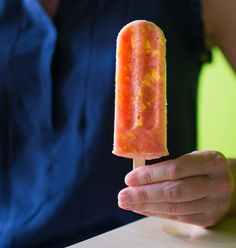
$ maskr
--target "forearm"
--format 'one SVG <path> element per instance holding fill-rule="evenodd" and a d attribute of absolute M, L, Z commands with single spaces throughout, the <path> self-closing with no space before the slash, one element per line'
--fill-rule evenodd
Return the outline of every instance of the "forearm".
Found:
<path fill-rule="evenodd" d="M 202 0 L 203 19 L 204 21 L 205 30 L 212 44 L 218 46 L 222 51 L 236 73 L 236 52 L 235 48 L 236 40 L 236 17 L 235 13 L 236 5 L 236 0 L 228 0 L 224 1 L 220 0 Z"/>

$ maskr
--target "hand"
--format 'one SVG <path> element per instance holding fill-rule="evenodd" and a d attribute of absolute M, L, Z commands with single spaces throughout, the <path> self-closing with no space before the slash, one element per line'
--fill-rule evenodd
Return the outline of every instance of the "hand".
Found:
<path fill-rule="evenodd" d="M 196 151 L 175 159 L 162 162 L 147 166 L 140 167 L 130 172 L 125 178 L 125 182 L 129 186 L 121 191 L 118 196 L 118 206 L 127 210 L 131 210 L 137 213 L 148 216 L 157 216 L 176 220 L 187 223 L 194 224 L 204 227 L 209 227 L 218 223 L 228 212 L 230 207 L 232 195 L 234 190 L 234 183 L 232 179 L 228 163 L 224 156 L 221 153 L 213 151 Z"/>

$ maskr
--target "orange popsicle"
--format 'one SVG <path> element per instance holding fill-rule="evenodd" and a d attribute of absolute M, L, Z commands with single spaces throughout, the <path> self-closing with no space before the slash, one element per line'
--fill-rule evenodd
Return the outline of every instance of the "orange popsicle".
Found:
<path fill-rule="evenodd" d="M 114 142 L 113 153 L 116 155 L 129 158 L 133 158 L 135 163 L 134 167 L 145 164 L 145 160 L 157 158 L 168 155 L 167 145 L 166 128 L 167 123 L 166 110 L 166 67 L 165 54 L 166 52 L 164 35 L 160 28 L 153 23 L 143 20 L 138 20 L 130 23 L 123 27 L 119 33 L 117 39 L 116 62 L 116 85 L 115 108 Z"/>

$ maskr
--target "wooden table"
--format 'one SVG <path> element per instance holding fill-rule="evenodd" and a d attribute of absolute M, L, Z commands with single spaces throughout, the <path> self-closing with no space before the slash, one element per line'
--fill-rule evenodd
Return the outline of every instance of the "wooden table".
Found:
<path fill-rule="evenodd" d="M 196 248 L 236 248 L 236 217 L 226 219 L 217 226 L 211 229 L 204 229 L 197 226 L 176 222 L 159 218 L 149 217 L 116 229 L 76 244 L 69 248 Z"/>

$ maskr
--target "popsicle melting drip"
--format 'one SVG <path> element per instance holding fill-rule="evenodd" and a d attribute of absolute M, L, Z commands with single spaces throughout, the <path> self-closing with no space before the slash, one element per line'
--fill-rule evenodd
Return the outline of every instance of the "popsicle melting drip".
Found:
<path fill-rule="evenodd" d="M 165 38 L 162 31 L 154 24 L 147 21 L 142 20 L 132 22 L 126 25 L 120 32 L 117 39 L 116 68 L 116 88 L 115 111 L 114 146 L 113 153 L 119 156 L 136 159 L 149 159 L 158 158 L 162 156 L 168 155 L 166 143 L 166 73 L 165 50 Z"/>

